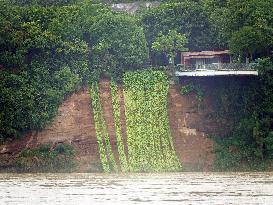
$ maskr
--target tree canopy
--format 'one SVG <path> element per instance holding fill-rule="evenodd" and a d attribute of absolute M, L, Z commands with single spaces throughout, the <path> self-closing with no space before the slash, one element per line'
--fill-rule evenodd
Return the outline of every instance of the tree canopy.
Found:
<path fill-rule="evenodd" d="M 248 57 L 258 58 L 259 57 L 264 57 L 272 55 L 273 43 L 273 14 L 272 10 L 273 0 L 230 0 L 226 1 L 212 0 L 206 0 L 205 4 L 208 10 L 212 11 L 210 13 L 211 21 L 214 22 L 215 27 L 218 34 L 222 40 L 228 42 L 229 47 L 231 51 L 235 56 Z"/>
<path fill-rule="evenodd" d="M 176 55 L 178 52 L 187 51 L 188 49 L 184 47 L 188 40 L 187 39 L 186 35 L 178 33 L 177 31 L 173 30 L 169 30 L 168 34 L 166 35 L 164 35 L 161 31 L 158 36 L 152 44 L 152 49 L 158 52 L 163 52 L 168 58 L 171 64 L 175 63 L 174 62 L 174 59 Z"/>
<path fill-rule="evenodd" d="M 136 24 L 136 18 L 121 14 L 112 13 L 110 9 L 101 4 L 94 4 L 89 1 L 69 6 L 55 6 L 47 7 L 31 4 L 25 7 L 15 6 L 5 1 L 0 1 L 0 72 L 0 139 L 13 138 L 31 130 L 39 130 L 48 124 L 56 114 L 59 105 L 63 100 L 65 96 L 79 88 L 89 76 L 102 69 L 110 68 L 114 71 L 120 69 L 130 69 L 141 65 L 148 58 L 148 51 L 144 34 L 142 28 Z"/>
<path fill-rule="evenodd" d="M 200 2 L 195 1 L 191 0 L 184 0 L 182 1 L 167 1 L 166 3 L 162 3 L 159 7 L 147 9 L 143 11 L 141 15 L 141 19 L 144 29 L 148 44 L 150 48 L 155 39 L 159 34 L 161 32 L 166 33 L 170 30 L 176 30 L 178 33 L 185 34 L 188 39 L 188 41 L 185 46 L 192 51 L 196 51 L 216 49 L 223 48 L 223 46 L 219 45 L 219 41 L 217 35 L 216 29 L 213 29 L 213 25 L 209 18 L 209 14 L 207 11 L 205 6 Z M 153 64 L 159 61 L 156 59 L 160 57 L 152 52 L 151 53 Z"/>
<path fill-rule="evenodd" d="M 148 58 L 148 52 L 147 43 L 144 34 L 143 30 L 137 23 L 136 19 L 130 16 L 122 14 L 117 14 L 107 13 L 96 17 L 95 23 L 90 27 L 90 43 L 92 44 L 91 53 L 91 62 L 93 66 L 98 67 L 102 67 L 102 69 L 130 69 L 138 67 L 142 65 Z"/>

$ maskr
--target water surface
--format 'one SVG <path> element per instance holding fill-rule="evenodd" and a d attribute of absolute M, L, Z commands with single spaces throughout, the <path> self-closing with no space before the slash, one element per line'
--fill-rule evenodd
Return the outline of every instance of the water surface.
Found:
<path fill-rule="evenodd" d="M 74 205 L 119 204 L 176 204 L 273 204 L 273 173 L 166 173 L 164 174 L 130 174 L 126 175 L 98 174 L 0 174 L 0 204 L 7 205 L 27 205 L 31 204 L 40 205 L 46 204 L 59 205 Z"/>

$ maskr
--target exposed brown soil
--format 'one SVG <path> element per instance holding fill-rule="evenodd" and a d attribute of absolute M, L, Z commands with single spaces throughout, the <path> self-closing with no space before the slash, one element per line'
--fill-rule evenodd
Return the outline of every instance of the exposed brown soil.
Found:
<path fill-rule="evenodd" d="M 59 108 L 57 117 L 53 121 L 48 127 L 39 132 L 35 132 L 31 133 L 19 140 L 15 140 L 12 142 L 0 147 L 0 153 L 4 150 L 9 153 L 8 159 L 12 161 L 13 157 L 18 153 L 24 149 L 34 147 L 40 144 L 49 143 L 57 144 L 58 143 L 67 143 L 72 145 L 75 149 L 77 158 L 78 166 L 79 171 L 85 172 L 86 171 L 100 171 L 100 161 L 95 133 L 94 121 L 92 111 L 90 96 L 87 88 L 85 87 L 80 91 L 69 96 L 62 104 Z M 4 154 L 0 154 L 0 158 L 3 158 Z"/>
<path fill-rule="evenodd" d="M 182 96 L 179 92 L 179 86 L 172 86 L 169 90 L 168 102 L 169 108 L 168 110 L 170 126 L 176 152 L 185 171 L 195 170 L 196 171 L 207 171 L 211 169 L 213 164 L 214 155 L 213 154 L 213 142 L 207 137 L 205 133 L 199 130 L 196 125 L 199 125 L 194 123 L 189 124 L 189 121 L 199 121 L 202 117 L 202 113 L 197 110 L 197 103 L 193 95 L 186 96 Z"/>
<path fill-rule="evenodd" d="M 16 140 L 5 145 L 0 146 L 0 160 L 9 160 L 13 158 L 25 148 L 34 147 L 40 144 L 51 142 L 52 143 L 69 143 L 75 148 L 77 159 L 79 165 L 77 171 L 81 172 L 92 171 L 100 171 L 101 168 L 92 110 L 88 88 L 84 87 L 81 91 L 73 94 L 65 100 L 59 109 L 59 113 L 52 123 L 43 130 L 39 132 L 33 132 L 20 140 Z M 198 111 L 196 99 L 193 94 L 183 96 L 179 93 L 180 85 L 171 85 L 169 90 L 168 103 L 168 111 L 171 130 L 176 151 L 185 171 L 191 170 L 208 171 L 212 168 L 214 156 L 213 153 L 213 143 L 208 137 L 209 135 L 220 134 L 223 132 L 221 126 L 214 121 L 208 118 L 209 114 L 214 112 L 210 102 L 213 98 L 210 96 L 204 100 L 204 108 Z M 107 127 L 107 129 L 116 160 L 118 161 L 118 156 L 116 136 L 113 114 L 109 80 L 103 80 L 99 83 L 100 93 L 100 97 L 103 108 L 104 117 Z M 126 127 L 124 99 L 123 92 L 123 88 L 120 84 L 118 93 L 120 102 L 122 133 L 125 145 L 126 143 Z M 126 153 L 128 152 L 126 147 Z"/>
<path fill-rule="evenodd" d="M 126 123 L 125 108 L 125 104 L 123 90 L 123 86 L 121 85 L 119 85 L 118 88 L 119 101 L 120 107 L 120 119 L 122 135 L 123 143 L 125 145 L 127 145 L 127 140 L 126 127 Z M 125 153 L 128 160 L 128 148 L 127 146 L 123 147 L 125 148 Z"/>
<path fill-rule="evenodd" d="M 118 151 L 117 142 L 116 131 L 114 122 L 113 111 L 112 100 L 110 86 L 110 81 L 108 80 L 104 80 L 99 82 L 99 93 L 103 111 L 103 115 L 105 122 L 108 135 L 109 135 L 110 141 L 115 159 L 118 165 L 120 164 Z"/>

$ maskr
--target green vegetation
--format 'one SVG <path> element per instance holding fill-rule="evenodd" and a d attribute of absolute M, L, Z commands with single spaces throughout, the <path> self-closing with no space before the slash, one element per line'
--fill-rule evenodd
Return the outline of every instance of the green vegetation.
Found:
<path fill-rule="evenodd" d="M 7 0 L 12 4 L 13 4 L 21 6 L 30 6 L 34 5 L 47 6 L 63 6 L 73 4 L 80 1 L 76 0 Z"/>
<path fill-rule="evenodd" d="M 219 147 L 223 143 L 221 158 L 228 166 L 220 165 L 221 169 L 240 162 L 267 161 L 271 159 L 273 147 L 272 109 L 273 105 L 272 64 L 273 36 L 273 14 L 272 10 L 273 0 L 163 0 L 158 8 L 143 9 L 134 15 L 114 12 L 103 3 L 120 2 L 116 0 L 98 0 L 94 1 L 84 0 L 0 0 L 0 143 L 14 139 L 34 130 L 40 130 L 50 123 L 56 114 L 59 106 L 66 97 L 77 90 L 89 80 L 101 158 L 104 171 L 115 171 L 119 168 L 114 159 L 102 114 L 101 104 L 99 100 L 97 81 L 101 75 L 108 74 L 120 79 L 124 76 L 126 104 L 126 115 L 128 122 L 128 134 L 129 162 L 126 158 L 122 141 L 119 106 L 116 86 L 112 81 L 111 88 L 113 102 L 115 125 L 122 171 L 129 169 L 133 171 L 164 170 L 176 170 L 180 167 L 175 155 L 171 141 L 166 110 L 166 101 L 167 85 L 164 74 L 152 69 L 142 72 L 136 71 L 148 65 L 156 67 L 168 64 L 168 58 L 180 62 L 178 52 L 188 49 L 192 51 L 230 49 L 233 61 L 244 62 L 247 56 L 252 62 L 256 60 L 260 74 L 259 78 L 253 81 L 250 86 L 241 90 L 236 89 L 236 84 L 219 91 L 219 112 L 217 116 L 230 115 L 236 119 L 235 127 L 231 134 L 218 142 Z M 194 91 L 199 104 L 203 101 L 204 93 L 201 88 L 190 85 L 182 88 L 183 95 Z M 233 162 L 227 164 L 229 156 Z M 149 157 L 144 160 L 144 152 Z"/>
<path fill-rule="evenodd" d="M 138 24 L 135 18 L 124 14 L 115 14 L 107 13 L 98 16 L 95 22 L 90 29 L 90 41 L 92 42 L 91 57 L 91 63 L 93 67 L 97 70 L 106 71 L 112 73 L 119 73 L 124 70 L 131 69 L 135 69 L 140 67 L 144 61 L 146 61 L 148 57 L 148 50 L 146 40 L 144 35 L 143 30 Z"/>
<path fill-rule="evenodd" d="M 88 79 L 95 79 L 103 72 L 114 73 L 120 77 L 125 70 L 136 70 L 149 62 L 148 58 L 150 53 L 150 63 L 157 65 L 164 65 L 167 57 L 174 57 L 178 50 L 182 50 L 186 47 L 190 50 L 226 49 L 230 45 L 231 50 L 239 60 L 248 57 L 252 58 L 270 56 L 272 49 L 272 13 L 271 9 L 272 0 L 261 1 L 233 0 L 228 1 L 204 0 L 198 2 L 191 0 L 185 0 L 181 2 L 173 0 L 165 1 L 157 8 L 145 9 L 134 16 L 113 12 L 107 7 L 97 2 L 68 0 L 50 1 L 35 0 L 23 1 L 12 0 L 8 1 L 0 0 L 0 32 L 1 36 L 0 49 L 0 139 L 3 140 L 16 138 L 29 131 L 42 129 L 51 121 L 64 97 L 75 91 Z"/>
<path fill-rule="evenodd" d="M 99 93 L 99 88 L 97 83 L 91 83 L 90 86 L 90 92 L 92 104 L 94 118 L 95 124 L 96 134 L 99 150 L 102 166 L 104 172 L 108 172 L 112 171 L 117 172 L 118 169 L 117 166 L 111 146 L 109 136 L 106 129 L 106 125 L 103 116 L 103 112 L 100 100 Z"/>
<path fill-rule="evenodd" d="M 111 85 L 111 91 L 112 101 L 114 120 L 116 132 L 117 141 L 118 149 L 120 164 L 121 171 L 124 172 L 128 171 L 128 164 L 125 152 L 125 147 L 123 141 L 121 126 L 121 119 L 120 106 L 118 92 L 118 87 L 115 81 L 112 78 L 111 82 L 110 87 Z"/>
<path fill-rule="evenodd" d="M 170 132 L 167 111 L 167 99 L 168 87 L 169 85 L 167 75 L 161 71 L 145 70 L 147 71 L 135 72 L 127 72 L 124 76 L 124 82 L 125 88 L 124 93 L 125 99 L 127 131 L 128 153 L 130 171 L 176 171 L 181 169 L 181 166 L 175 152 Z"/>
<path fill-rule="evenodd" d="M 217 32 L 213 27 L 214 23 L 210 22 L 209 15 L 202 1 L 187 0 L 179 1 L 171 0 L 173 1 L 164 1 L 159 7 L 145 10 L 141 14 L 141 20 L 143 25 L 149 48 L 151 48 L 152 44 L 160 33 L 163 33 L 164 35 L 168 34 L 169 30 L 174 30 L 181 34 L 185 34 L 188 40 L 187 44 L 184 46 L 191 51 L 206 50 L 216 49 L 222 48 L 218 43 Z M 166 65 L 168 61 L 164 55 L 159 55 L 152 50 L 151 51 L 151 59 L 154 64 L 161 64 Z M 178 60 L 176 63 L 180 63 Z"/>
<path fill-rule="evenodd" d="M 183 95 L 187 95 L 191 93 L 194 93 L 197 101 L 198 103 L 198 109 L 201 108 L 202 104 L 203 101 L 205 96 L 204 89 L 203 90 L 199 84 L 195 84 L 191 83 L 181 87 L 180 92 Z"/>
<path fill-rule="evenodd" d="M 35 4 L 27 7 L 20 7 L 12 5 L 4 1 L 0 1 L 0 32 L 1 36 L 0 45 L 0 88 L 0 141 L 19 137 L 29 131 L 43 129 L 53 118 L 56 114 L 59 106 L 66 96 L 80 88 L 90 76 L 95 79 L 98 74 L 111 66 L 116 70 L 128 68 L 135 68 L 144 62 L 148 54 L 145 37 L 141 28 L 136 25 L 135 17 L 112 13 L 107 7 L 100 4 L 93 4 L 89 2 L 67 6 L 49 7 L 42 7 Z M 125 43 L 118 38 L 128 39 Z"/>
<path fill-rule="evenodd" d="M 182 95 L 186 95 L 194 91 L 195 89 L 195 88 L 194 84 L 190 83 L 191 84 L 188 84 L 184 86 L 181 87 L 180 92 Z"/>
<path fill-rule="evenodd" d="M 43 128 L 56 115 L 59 105 L 63 100 L 66 95 L 80 88 L 83 77 L 88 69 L 87 55 L 88 56 L 87 44 L 78 39 L 70 40 L 64 39 L 61 33 L 57 34 L 50 30 L 49 20 L 54 14 L 54 10 L 40 7 L 26 9 L 12 6 L 6 3 L 0 2 L 0 22 L 1 26 L 0 31 L 1 35 L 0 48 L 0 63 L 1 67 L 0 78 L 0 139 L 13 138 L 31 130 L 38 130 Z"/>
<path fill-rule="evenodd" d="M 113 115 L 116 132 L 118 153 L 120 162 L 120 171 L 125 172 L 129 171 L 132 172 L 164 171 L 176 171 L 181 170 L 181 166 L 175 152 L 170 131 L 167 110 L 167 96 L 169 84 L 167 75 L 163 71 L 146 70 L 135 72 L 125 72 L 123 79 L 125 89 L 124 89 L 127 138 L 127 146 L 123 141 L 121 126 L 121 122 L 120 105 L 118 95 L 118 88 L 116 83 L 113 79 L 110 84 L 113 109 Z M 99 95 L 98 84 L 91 83 L 90 86 L 90 92 L 95 122 L 96 133 L 101 159 L 102 167 L 105 172 L 114 171 L 118 171 L 113 155 L 103 116 L 103 110 L 101 106 Z M 125 153 L 125 145 L 128 149 L 128 157 Z"/>
<path fill-rule="evenodd" d="M 209 14 L 209 18 L 213 25 L 219 40 L 225 43 L 225 47 L 229 47 L 231 51 L 238 60 L 243 60 L 247 57 L 253 60 L 259 57 L 272 56 L 273 43 L 273 24 L 272 20 L 273 16 L 272 8 L 273 0 L 230 0 L 226 1 L 216 0 L 203 0 L 205 7 Z"/>
<path fill-rule="evenodd" d="M 173 65 L 174 63 L 174 59 L 178 52 L 187 51 L 188 49 L 183 46 L 187 43 L 187 38 L 186 36 L 176 32 L 175 30 L 170 30 L 167 35 L 162 34 L 162 32 L 160 32 L 158 36 L 152 44 L 152 49 L 159 52 L 163 52 L 169 60 L 169 63 Z"/>
<path fill-rule="evenodd" d="M 75 168 L 76 164 L 74 157 L 75 155 L 74 150 L 72 146 L 68 144 L 57 144 L 55 147 L 51 144 L 43 144 L 39 146 L 40 147 L 25 150 L 20 154 L 13 165 L 11 166 L 12 170 L 18 171 L 29 172 L 70 172 Z"/>
<path fill-rule="evenodd" d="M 253 79 L 245 85 L 240 84 L 239 82 L 233 81 L 226 83 L 224 88 L 215 89 L 216 93 L 215 94 L 218 98 L 217 107 L 218 105 L 218 116 L 214 116 L 220 120 L 225 117 L 234 120 L 234 128 L 230 134 L 223 138 L 213 137 L 217 143 L 216 148 L 216 170 L 237 170 L 256 169 L 260 170 L 266 167 L 266 165 L 272 161 L 273 148 L 273 132 L 272 128 L 273 118 L 273 98 L 272 94 L 273 88 L 273 63 L 268 59 L 258 61 L 259 76 L 257 80 Z"/>

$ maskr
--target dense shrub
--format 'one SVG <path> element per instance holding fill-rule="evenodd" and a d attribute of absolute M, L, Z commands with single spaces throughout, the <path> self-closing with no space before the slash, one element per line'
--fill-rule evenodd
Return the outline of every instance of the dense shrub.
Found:
<path fill-rule="evenodd" d="M 54 147 L 52 144 L 43 144 L 38 147 L 32 149 L 28 149 L 22 152 L 18 157 L 13 167 L 16 171 L 33 172 L 63 172 L 72 171 L 76 165 L 74 157 L 75 155 L 74 150 L 72 146 L 68 144 L 59 144 Z"/>
<path fill-rule="evenodd" d="M 233 169 L 240 169 L 241 164 L 245 164 L 246 166 L 263 165 L 267 160 L 272 159 L 273 149 L 273 95 L 272 97 L 273 89 L 273 63 L 268 59 L 264 59 L 262 60 L 258 60 L 259 77 L 249 82 L 248 86 L 243 89 L 235 84 L 230 84 L 230 88 L 225 92 L 225 88 L 221 93 L 219 89 L 217 93 L 219 97 L 219 119 L 223 116 L 231 116 L 236 122 L 234 129 L 229 135 L 224 138 L 215 138 L 217 143 L 216 156 L 216 169 L 220 170 Z M 262 168 L 257 166 L 254 168 Z"/>

